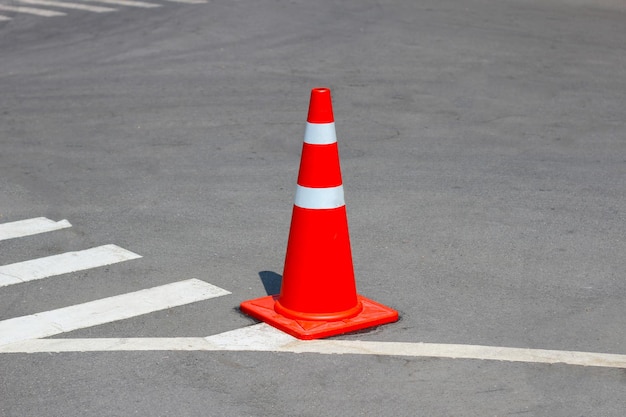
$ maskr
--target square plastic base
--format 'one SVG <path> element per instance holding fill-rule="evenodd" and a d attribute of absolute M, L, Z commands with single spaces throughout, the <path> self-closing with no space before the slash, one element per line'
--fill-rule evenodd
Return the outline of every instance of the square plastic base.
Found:
<path fill-rule="evenodd" d="M 240 306 L 242 312 L 277 328 L 299 339 L 308 340 L 323 338 L 363 329 L 397 321 L 398 317 L 397 311 L 364 297 L 357 295 L 363 306 L 363 310 L 356 316 L 348 319 L 336 321 L 318 321 L 298 320 L 285 317 L 275 312 L 274 305 L 277 296 L 268 296 L 243 302 Z"/>

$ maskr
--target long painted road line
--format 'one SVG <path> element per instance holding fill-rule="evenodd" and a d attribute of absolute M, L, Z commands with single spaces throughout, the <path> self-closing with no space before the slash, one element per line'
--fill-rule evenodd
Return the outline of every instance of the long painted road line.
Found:
<path fill-rule="evenodd" d="M 255 325 L 203 338 L 199 337 L 177 338 L 110 338 L 88 339 L 36 339 L 0 346 L 0 353 L 40 353 L 85 352 L 148 351 L 231 351 L 304 353 L 370 355 L 430 358 L 487 360 L 497 361 L 552 364 L 564 364 L 580 366 L 617 368 L 626 369 L 626 355 L 584 352 L 452 344 L 358 341 L 325 339 L 309 341 L 299 340 L 264 323 Z"/>
<path fill-rule="evenodd" d="M 0 287 L 46 278 L 67 273 L 89 269 L 121 262 L 134 259 L 141 258 L 141 256 L 132 252 L 115 245 L 105 245 L 85 250 L 60 254 L 2 266 L 0 266 Z"/>
<path fill-rule="evenodd" d="M 0 346 L 26 340 L 47 337 L 71 331 L 129 318 L 221 296 L 230 294 L 230 292 L 200 280 L 191 279 L 174 283 L 142 290 L 40 313 L 0 321 Z"/>
<path fill-rule="evenodd" d="M 57 222 L 43 217 L 39 217 L 37 218 L 27 219 L 18 221 L 0 224 L 0 241 L 10 239 L 33 235 L 68 228 L 72 226 L 67 220 L 62 220 Z"/>

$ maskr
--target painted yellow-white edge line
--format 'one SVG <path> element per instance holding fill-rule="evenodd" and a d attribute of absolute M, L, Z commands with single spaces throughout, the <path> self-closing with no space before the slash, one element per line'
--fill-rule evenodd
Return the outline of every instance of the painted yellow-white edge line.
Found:
<path fill-rule="evenodd" d="M 0 347 L 0 353 L 34 353 L 81 352 L 150 351 L 255 351 L 329 354 L 378 355 L 386 356 L 488 360 L 512 362 L 555 364 L 559 363 L 571 365 L 616 368 L 626 369 L 626 355 L 586 352 L 517 348 L 473 345 L 424 343 L 388 342 L 340 340 L 325 339 L 310 341 L 298 340 L 264 323 L 255 325 L 206 337 L 155 338 L 109 338 L 87 339 L 38 339 L 21 341 Z"/>

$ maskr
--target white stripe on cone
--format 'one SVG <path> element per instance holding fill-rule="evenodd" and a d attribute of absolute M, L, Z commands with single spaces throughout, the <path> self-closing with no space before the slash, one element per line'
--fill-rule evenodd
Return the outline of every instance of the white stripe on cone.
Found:
<path fill-rule="evenodd" d="M 299 207 L 309 209 L 333 209 L 345 206 L 343 186 L 323 188 L 314 188 L 297 185 L 294 204 Z"/>
<path fill-rule="evenodd" d="M 332 123 L 326 123 L 320 124 L 307 122 L 305 130 L 304 141 L 306 143 L 316 145 L 322 145 L 331 144 L 337 142 L 334 122 Z"/>

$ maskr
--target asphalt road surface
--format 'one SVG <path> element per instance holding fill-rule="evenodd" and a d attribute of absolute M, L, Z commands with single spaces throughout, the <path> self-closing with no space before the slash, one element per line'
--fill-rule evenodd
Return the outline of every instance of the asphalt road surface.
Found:
<path fill-rule="evenodd" d="M 30 319 L 65 312 L 64 320 L 88 321 L 67 327 L 54 324 L 23 337 L 34 340 L 204 338 L 256 324 L 238 311 L 239 302 L 277 291 L 280 282 L 311 87 L 331 87 L 358 291 L 401 312 L 399 322 L 332 340 L 453 344 L 626 355 L 626 3 L 616 0 L 480 0 L 304 1 L 262 0 L 174 2 L 146 0 L 140 5 L 71 1 L 110 11 L 19 1 L 0 0 L 0 135 L 0 226 L 6 232 L 33 218 L 59 229 L 5 238 L 0 247 L 0 340 L 6 348 Z M 626 372 L 625 368 L 424 356 L 329 354 L 264 351 L 181 351 L 164 348 L 160 350 L 0 352 L 0 416 L 550 416 L 623 416 L 626 412 Z M 117 296 L 138 310 L 101 323 L 90 322 L 82 306 L 107 309 Z M 73 269 L 73 262 L 94 247 L 102 264 Z M 8 283 L 29 265 L 41 276 Z M 165 298 L 161 305 L 153 296 L 157 291 Z"/>

